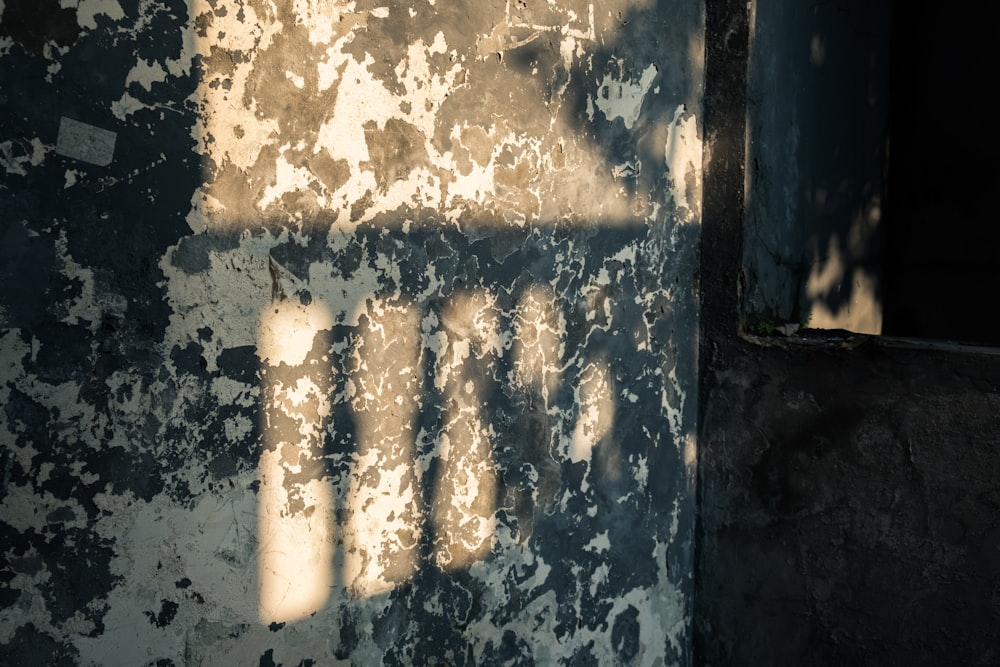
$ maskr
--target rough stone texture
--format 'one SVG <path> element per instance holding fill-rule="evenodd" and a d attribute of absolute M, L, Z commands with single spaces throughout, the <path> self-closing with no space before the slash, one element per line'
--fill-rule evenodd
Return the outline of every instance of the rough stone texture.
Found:
<path fill-rule="evenodd" d="M 1000 516 L 998 512 L 1000 457 L 995 448 L 1000 394 L 1000 364 L 992 357 L 985 373 L 982 361 L 925 351 L 904 352 L 872 346 L 849 350 L 758 349 L 748 343 L 738 351 L 740 360 L 709 377 L 702 445 L 699 616 L 704 661 L 714 664 L 995 664 L 1000 657 Z"/>
<path fill-rule="evenodd" d="M 747 5 L 740 1 L 720 0 L 707 3 L 705 124 L 707 132 L 703 240 L 701 391 L 699 430 L 699 506 L 695 638 L 696 663 L 713 665 L 940 664 L 990 665 L 1000 661 L 1000 513 L 1000 458 L 996 446 L 1000 400 L 1000 357 L 994 351 L 944 346 L 911 349 L 876 337 L 813 335 L 792 339 L 754 336 L 741 331 L 740 279 L 744 184 L 745 80 L 748 37 Z"/>
<path fill-rule="evenodd" d="M 696 270 L 701 211 L 703 8 L 700 2 L 395 3 L 238 0 L 26 2 L 0 1 L 0 223 L 3 287 L 0 291 L 0 662 L 61 665 L 332 664 L 689 664 L 691 657 L 697 332 Z M 86 125 L 73 148 L 57 149 L 61 118 Z"/>

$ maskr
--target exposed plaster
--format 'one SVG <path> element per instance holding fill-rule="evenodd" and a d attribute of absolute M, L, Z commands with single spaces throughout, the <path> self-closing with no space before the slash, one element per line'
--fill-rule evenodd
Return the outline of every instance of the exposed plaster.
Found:
<path fill-rule="evenodd" d="M 50 257 L 56 277 L 42 316 L 19 302 L 0 338 L 2 369 L 0 432 L 16 468 L 1 500 L 19 557 L 72 529 L 85 537 L 98 584 L 67 604 L 46 587 L 46 574 L 65 576 L 55 561 L 12 581 L 23 592 L 16 622 L 55 637 L 84 664 L 234 662 L 416 662 L 478 663 L 494 655 L 520 662 L 685 663 L 689 658 L 690 466 L 696 313 L 691 276 L 697 251 L 701 170 L 697 99 L 688 98 L 689 82 L 670 79 L 664 63 L 687 55 L 665 47 L 653 66 L 586 4 L 449 13 L 431 3 L 408 9 L 310 2 L 275 3 L 195 0 L 186 16 L 151 2 L 126 11 L 116 2 L 76 4 L 85 46 L 116 48 L 115 75 L 102 83 L 87 119 L 117 136 L 112 160 L 77 164 L 60 151 L 57 186 L 84 199 L 135 192 L 127 210 L 112 199 L 57 212 L 25 242 L 25 252 Z M 46 145 L 0 144 L 9 175 L 45 182 Z M 653 9 L 652 17 L 676 10 L 697 38 L 701 14 L 680 2 Z M 76 46 L 46 56 L 61 64 L 52 81 L 78 66 Z M 41 510 L 64 517 L 56 528 Z M 683 564 L 669 570 L 668 551 Z"/>
<path fill-rule="evenodd" d="M 657 73 L 657 67 L 652 64 L 646 67 L 637 81 L 631 77 L 623 77 L 623 60 L 617 60 L 618 78 L 607 72 L 598 84 L 597 94 L 592 98 L 588 98 L 588 116 L 593 120 L 593 106 L 603 113 L 607 121 L 611 122 L 620 117 L 626 128 L 631 129 L 639 117 L 644 99 L 652 86 Z"/>

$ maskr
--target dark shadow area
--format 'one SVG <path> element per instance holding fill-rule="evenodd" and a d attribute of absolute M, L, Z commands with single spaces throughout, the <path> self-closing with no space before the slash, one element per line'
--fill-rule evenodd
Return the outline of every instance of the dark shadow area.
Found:
<path fill-rule="evenodd" d="M 990 113 L 989 95 L 978 83 L 992 76 L 992 35 L 988 23 L 957 12 L 944 11 L 928 1 L 894 2 L 892 86 L 889 231 L 886 267 L 885 334 L 983 344 L 1000 344 L 1000 332 L 982 296 L 1000 292 L 1000 277 L 995 260 L 1000 241 L 994 194 L 1000 173 L 996 159 L 1000 146 L 1000 131 Z"/>
<path fill-rule="evenodd" d="M 882 315 L 890 61 L 891 1 L 849 0 L 813 3 L 761 0 L 752 3 L 747 84 L 747 154 L 743 297 L 748 329 L 759 334 L 784 323 L 878 334 Z"/>
<path fill-rule="evenodd" d="M 744 235 L 744 169 L 753 169 L 746 147 L 745 78 L 752 22 L 745 3 L 729 0 L 707 2 L 706 150 L 713 157 L 706 165 L 702 258 L 698 522 L 694 636 L 695 664 L 728 665 L 888 664 L 935 665 L 952 663 L 987 665 L 998 661 L 1000 614 L 1000 518 L 998 512 L 1000 459 L 995 444 L 1000 403 L 1000 358 L 977 349 L 905 349 L 877 336 L 828 335 L 812 345 L 741 336 L 743 248 L 757 240 Z M 955 22 L 968 21 L 968 15 L 954 14 Z"/>
<path fill-rule="evenodd" d="M 1000 233 L 991 213 L 991 185 L 999 175 L 994 159 L 1000 140 L 978 81 L 989 75 L 989 29 L 924 2 L 861 2 L 841 0 L 803 5 L 776 0 L 761 0 L 752 6 L 748 73 L 746 207 L 743 280 L 745 330 L 756 335 L 772 333 L 783 324 L 973 344 L 994 344 L 1000 340 L 976 295 L 996 291 L 1000 281 L 992 265 L 993 252 L 1000 244 Z"/>

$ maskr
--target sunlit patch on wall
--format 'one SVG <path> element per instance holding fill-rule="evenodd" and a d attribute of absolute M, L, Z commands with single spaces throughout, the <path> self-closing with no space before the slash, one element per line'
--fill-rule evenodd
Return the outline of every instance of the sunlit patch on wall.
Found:
<path fill-rule="evenodd" d="M 562 369 L 564 350 L 563 336 L 566 324 L 564 316 L 558 308 L 554 293 L 548 286 L 534 285 L 522 294 L 515 313 L 514 330 L 515 334 L 512 345 L 513 365 L 512 380 L 534 397 L 541 397 L 543 405 L 548 406 L 562 381 Z"/>
<path fill-rule="evenodd" d="M 259 466 L 258 532 L 259 552 L 259 619 L 262 623 L 291 622 L 308 616 L 326 605 L 333 584 L 334 520 L 333 489 L 324 474 L 323 449 L 324 422 L 330 415 L 330 368 L 306 362 L 316 334 L 330 327 L 330 314 L 318 299 L 305 306 L 298 300 L 284 299 L 267 306 L 261 316 L 257 349 L 262 363 L 262 425 L 264 444 Z"/>
<path fill-rule="evenodd" d="M 420 475 L 415 460 L 415 419 L 420 407 L 423 378 L 419 330 L 420 318 L 416 307 L 408 303 L 389 305 L 376 302 L 369 308 L 360 308 L 360 337 L 349 362 L 356 447 L 345 506 L 347 519 L 344 531 L 344 582 L 351 594 L 360 597 L 376 595 L 410 579 L 416 569 L 424 513 L 421 507 Z"/>
<path fill-rule="evenodd" d="M 582 370 L 575 392 L 575 404 L 578 409 L 578 417 L 569 443 L 567 455 L 574 462 L 590 460 L 593 450 L 611 431 L 614 424 L 616 407 L 614 383 L 609 365 L 605 359 L 598 359 L 591 362 Z"/>
<path fill-rule="evenodd" d="M 857 216 L 849 232 L 846 243 L 842 243 L 836 234 L 831 236 L 824 256 L 815 258 L 805 286 L 806 295 L 810 303 L 808 316 L 802 324 L 819 329 L 843 329 L 859 333 L 879 335 L 882 331 L 883 309 L 878 292 L 879 277 L 864 261 L 864 246 L 877 231 L 879 220 L 879 211 L 877 200 L 865 216 Z M 838 308 L 830 307 L 831 302 L 842 303 Z"/>
<path fill-rule="evenodd" d="M 496 468 L 493 455 L 496 434 L 487 416 L 486 406 L 497 359 L 502 350 L 499 323 L 491 296 L 484 292 L 467 292 L 454 295 L 441 316 L 448 343 L 439 350 L 435 384 L 441 389 L 445 412 L 439 454 L 441 462 L 435 485 L 435 495 L 431 512 L 431 521 L 435 531 L 434 562 L 448 571 L 466 567 L 490 554 L 496 529 Z"/>

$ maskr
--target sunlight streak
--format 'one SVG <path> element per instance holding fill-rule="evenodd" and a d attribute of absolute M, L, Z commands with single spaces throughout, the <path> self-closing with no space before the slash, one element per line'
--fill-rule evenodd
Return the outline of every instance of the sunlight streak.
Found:
<path fill-rule="evenodd" d="M 416 570 L 423 515 L 419 504 L 421 496 L 419 471 L 415 470 L 415 422 L 419 409 L 423 377 L 422 373 L 418 310 L 411 305 L 384 307 L 374 303 L 371 313 L 362 306 L 363 314 L 360 341 L 354 351 L 350 376 L 355 429 L 356 450 L 345 507 L 347 519 L 344 538 L 344 581 L 353 596 L 367 597 L 388 591 L 396 584 L 409 580 Z"/>
<path fill-rule="evenodd" d="M 329 392 L 331 369 L 307 364 L 306 359 L 317 333 L 331 326 L 329 311 L 316 299 L 306 307 L 294 300 L 281 300 L 265 309 L 260 322 L 258 350 L 262 363 L 262 421 L 264 445 L 259 468 L 258 538 L 259 546 L 259 619 L 261 623 L 291 622 L 308 616 L 326 605 L 333 583 L 333 495 L 330 482 L 326 480 L 323 459 L 323 426 L 331 411 Z"/>
<path fill-rule="evenodd" d="M 566 326 L 565 318 L 557 306 L 556 298 L 550 287 L 542 285 L 533 285 L 522 295 L 517 307 L 514 326 L 515 333 L 512 350 L 514 367 L 513 381 L 528 391 L 530 395 L 540 397 L 545 407 L 549 406 L 562 382 L 562 367 L 564 351 L 563 333 Z"/>
<path fill-rule="evenodd" d="M 576 389 L 576 402 L 579 412 L 570 441 L 568 456 L 573 462 L 591 460 L 593 449 L 610 433 L 615 421 L 616 404 L 614 384 L 609 365 L 606 360 L 601 359 L 588 364 L 581 373 L 579 383 Z"/>
<path fill-rule="evenodd" d="M 444 426 L 439 453 L 441 464 L 436 480 L 431 519 L 435 532 L 434 562 L 443 569 L 450 571 L 466 567 L 487 556 L 492 548 L 496 527 L 496 466 L 493 455 L 495 432 L 484 412 L 489 400 L 487 392 L 492 379 L 491 369 L 501 351 L 498 319 L 493 309 L 492 296 L 485 292 L 467 292 L 454 295 L 443 312 L 442 323 L 447 334 L 447 343 L 439 350 L 435 384 L 441 388 L 445 407 Z"/>

